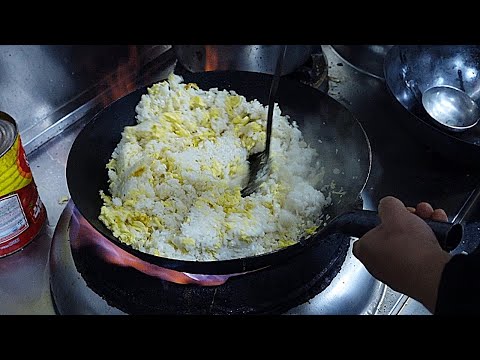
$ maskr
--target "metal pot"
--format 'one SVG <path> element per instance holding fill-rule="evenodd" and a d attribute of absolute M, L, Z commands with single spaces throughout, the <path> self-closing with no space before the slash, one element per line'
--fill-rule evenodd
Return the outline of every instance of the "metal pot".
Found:
<path fill-rule="evenodd" d="M 192 72 L 197 72 L 219 70 L 237 70 L 273 74 L 278 54 L 280 50 L 280 45 L 174 45 L 174 49 L 179 62 L 187 69 Z M 306 63 L 312 52 L 313 45 L 288 45 L 283 66 L 282 76 L 288 74 L 294 71 Z"/>

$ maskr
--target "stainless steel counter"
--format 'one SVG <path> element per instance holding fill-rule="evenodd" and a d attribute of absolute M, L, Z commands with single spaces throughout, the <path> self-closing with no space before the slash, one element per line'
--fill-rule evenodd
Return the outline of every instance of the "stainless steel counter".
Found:
<path fill-rule="evenodd" d="M 409 135 L 398 123 L 398 118 L 405 115 L 396 111 L 381 79 L 368 76 L 345 63 L 329 46 L 322 46 L 329 63 L 330 88 L 329 94 L 350 109 L 364 126 L 371 141 L 373 154 L 373 169 L 364 194 L 365 208 L 376 209 L 377 202 L 385 195 L 396 195 L 409 204 L 414 204 L 420 201 L 429 201 L 438 207 L 443 207 L 452 218 L 457 213 L 469 194 L 479 181 L 474 175 L 452 173 L 446 168 L 432 162 L 431 155 L 426 147 L 411 140 Z M 47 207 L 48 223 L 39 237 L 21 251 L 0 260 L 0 314 L 54 314 L 55 310 L 50 295 L 48 257 L 51 240 L 57 222 L 69 196 L 65 175 L 66 160 L 72 143 L 78 133 L 94 112 L 106 105 L 105 94 L 109 94 L 106 99 L 111 102 L 114 96 L 110 92 L 104 76 L 86 88 L 84 98 L 70 99 L 59 108 L 43 117 L 28 106 L 24 111 L 37 114 L 39 119 L 33 127 L 23 124 L 21 128 L 26 138 L 25 145 L 32 170 L 41 197 Z M 168 47 L 157 48 L 157 52 L 148 56 L 143 66 L 137 69 L 137 76 L 131 79 L 137 86 L 157 81 L 165 77 L 174 67 L 172 60 L 161 55 Z M 375 310 L 375 314 L 428 314 L 427 310 L 417 302 L 387 288 L 379 307 Z M 119 97 L 134 85 L 123 84 L 123 90 L 114 95 Z M 21 108 L 13 108 L 15 112 L 22 112 Z M 16 117 L 25 118 L 25 112 Z M 54 114 L 62 114 L 56 120 Z M 100 91 L 99 83 L 104 84 Z"/>
<path fill-rule="evenodd" d="M 51 64 L 52 58 L 62 60 L 61 54 L 69 50 L 76 54 L 81 53 L 84 59 L 99 58 L 103 64 L 110 62 L 109 66 L 105 66 L 110 72 L 103 68 L 103 72 L 84 72 L 83 86 L 77 85 L 81 92 L 80 97 L 77 92 L 57 94 L 54 90 L 37 96 L 39 103 L 55 103 L 60 104 L 55 110 L 53 105 L 45 115 L 28 119 L 27 115 L 34 112 L 35 102 L 22 108 L 15 97 L 10 99 L 3 90 L 0 100 L 2 109 L 15 115 L 33 174 L 40 196 L 47 209 L 48 221 L 39 236 L 22 250 L 0 259 L 0 314 L 56 314 L 50 294 L 48 256 L 55 227 L 69 197 L 65 174 L 67 157 L 71 146 L 76 136 L 93 114 L 117 98 L 140 86 L 165 78 L 174 66 L 173 58 L 160 56 L 171 46 L 156 46 L 148 47 L 143 55 L 139 54 L 138 61 L 134 67 L 125 68 L 125 54 L 129 53 L 128 47 L 121 49 L 117 47 L 103 49 L 99 47 L 92 49 L 83 47 L 83 52 L 78 49 L 72 50 L 60 48 L 56 49 L 41 46 L 25 47 L 0 47 L 0 62 L 5 57 L 14 57 L 18 62 L 11 65 L 12 69 L 16 67 L 15 75 L 9 75 L 13 79 L 20 76 L 16 85 L 6 86 L 11 83 L 3 78 L 0 82 L 0 88 L 13 89 L 21 93 L 15 86 L 24 86 L 23 92 L 35 92 L 36 84 L 42 90 L 45 86 L 62 87 L 62 83 L 68 79 L 72 80 L 76 76 L 68 71 L 62 71 L 63 78 L 52 81 L 43 74 L 33 77 L 38 70 L 55 72 Z M 135 75 L 116 81 L 111 72 L 120 69 L 132 71 Z M 39 69 L 32 69 L 29 57 L 36 54 L 41 57 Z M 70 68 L 71 58 L 64 59 L 64 68 Z M 21 74 L 33 82 L 28 84 Z M 116 86 L 116 92 L 111 91 L 111 86 Z"/>

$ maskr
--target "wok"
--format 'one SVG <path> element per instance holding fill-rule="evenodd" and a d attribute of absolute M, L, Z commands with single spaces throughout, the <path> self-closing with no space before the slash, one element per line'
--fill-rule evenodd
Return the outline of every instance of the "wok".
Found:
<path fill-rule="evenodd" d="M 101 189 L 108 194 L 108 178 L 105 166 L 120 139 L 124 127 L 135 125 L 135 107 L 148 87 L 140 88 L 113 103 L 99 113 L 84 127 L 75 140 L 69 154 L 66 171 L 68 187 L 72 198 L 79 211 L 92 226 L 105 237 L 121 248 L 141 259 L 157 265 L 179 271 L 198 274 L 233 274 L 256 270 L 284 261 L 309 249 L 314 244 L 332 246 L 330 241 L 321 242 L 328 234 L 339 233 L 359 237 L 380 223 L 376 212 L 360 210 L 362 203 L 360 195 L 369 175 L 371 163 L 371 152 L 368 139 L 361 125 L 346 108 L 327 95 L 313 88 L 290 79 L 282 78 L 277 93 L 276 100 L 280 105 L 282 112 L 298 123 L 306 142 L 317 149 L 326 171 L 324 182 L 328 185 L 333 179 L 337 189 L 343 188 L 345 195 L 336 197 L 331 205 L 325 210 L 327 225 L 310 237 L 302 239 L 297 243 L 274 252 L 251 257 L 214 261 L 189 261 L 160 257 L 139 251 L 117 239 L 112 233 L 98 218 L 102 204 L 99 193 Z M 233 90 L 250 100 L 257 99 L 266 105 L 271 75 L 237 71 L 183 73 L 185 82 L 196 82 L 201 89 L 215 88 Z M 455 247 L 462 237 L 462 226 L 448 223 L 429 222 L 442 246 L 447 249 Z"/>

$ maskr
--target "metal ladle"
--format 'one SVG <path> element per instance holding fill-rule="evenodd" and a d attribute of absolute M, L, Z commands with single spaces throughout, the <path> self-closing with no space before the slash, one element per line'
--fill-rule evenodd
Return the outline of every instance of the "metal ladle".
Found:
<path fill-rule="evenodd" d="M 474 101 L 463 91 L 451 86 L 445 85 L 428 88 L 422 95 L 422 102 L 423 106 L 429 115 L 446 129 L 457 132 L 464 131 L 473 127 L 480 121 L 480 109 Z"/>

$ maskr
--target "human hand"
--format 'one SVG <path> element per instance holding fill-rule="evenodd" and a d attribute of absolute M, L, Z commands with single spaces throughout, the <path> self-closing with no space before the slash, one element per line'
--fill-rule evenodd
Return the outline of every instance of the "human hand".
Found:
<path fill-rule="evenodd" d="M 390 195 L 380 200 L 378 211 L 382 223 L 368 232 L 353 244 L 353 253 L 365 266 L 373 276 L 395 290 L 405 294 L 421 302 L 429 311 L 434 312 L 440 280 L 444 266 L 452 256 L 441 248 L 432 230 L 422 219 L 428 218 L 438 221 L 448 221 L 447 216 L 442 209 L 433 209 L 429 203 L 419 203 L 415 208 L 407 207 L 398 199 Z"/>

